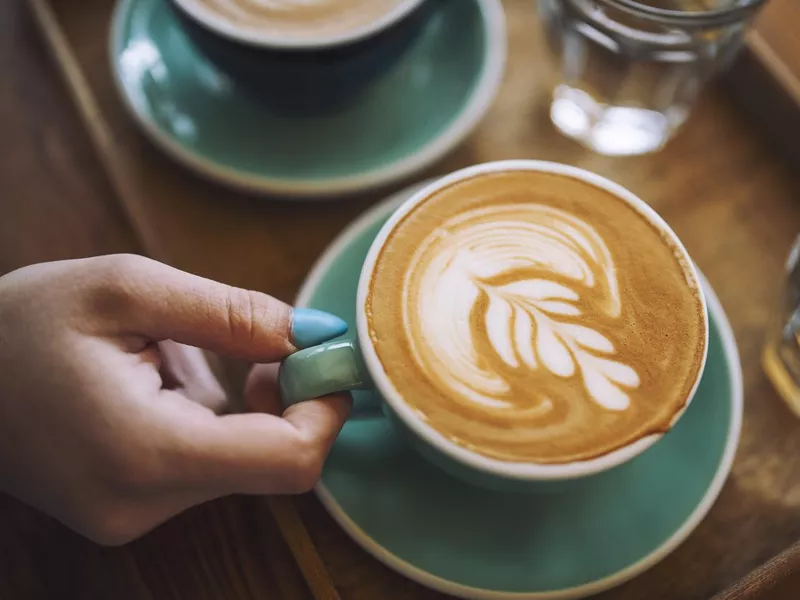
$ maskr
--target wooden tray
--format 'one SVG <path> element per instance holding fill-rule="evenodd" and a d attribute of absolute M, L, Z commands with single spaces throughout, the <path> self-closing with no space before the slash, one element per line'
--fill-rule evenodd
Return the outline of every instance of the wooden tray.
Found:
<path fill-rule="evenodd" d="M 800 587 L 800 543 L 797 543 L 755 570 L 736 584 L 715 596 L 713 600 L 797 600 Z"/>
<path fill-rule="evenodd" d="M 800 456 L 800 425 L 789 419 L 758 370 L 759 339 L 781 278 L 781 262 L 800 220 L 800 208 L 792 203 L 798 191 L 792 179 L 775 165 L 771 150 L 759 142 L 718 88 L 710 90 L 681 134 L 659 155 L 621 160 L 592 155 L 552 130 L 546 112 L 548 69 L 539 58 L 545 53 L 529 0 L 506 0 L 510 43 L 509 65 L 501 93 L 486 118 L 468 141 L 418 178 L 439 174 L 473 163 L 504 158 L 544 158 L 579 165 L 616 180 L 648 200 L 673 226 L 714 286 L 731 316 L 744 358 L 748 395 L 759 398 L 758 407 L 748 409 L 742 452 L 734 468 L 734 478 L 697 532 L 656 568 L 602 597 L 626 600 L 645 598 L 708 598 L 800 536 L 800 518 L 792 511 L 774 513 L 772 502 L 794 502 L 789 456 Z M 111 5 L 108 0 L 29 0 L 35 15 L 119 201 L 148 254 L 180 268 L 235 285 L 262 290 L 290 302 L 317 255 L 351 219 L 384 194 L 376 193 L 343 201 L 315 204 L 256 200 L 213 185 L 180 168 L 147 142 L 121 106 L 109 72 L 106 41 Z M 389 571 L 352 543 L 311 496 L 293 500 L 269 499 L 269 505 L 315 598 L 323 598 L 423 598 L 441 597 Z M 226 363 L 226 372 L 234 387 L 240 383 L 245 364 Z M 236 545 L 221 527 L 207 544 Z M 709 222 L 727 235 L 709 241 Z M 214 598 L 239 598 L 238 592 L 221 590 Z M 226 557 L 223 569 L 236 569 Z M 250 559 L 247 569 L 259 569 Z"/>
<path fill-rule="evenodd" d="M 800 150 L 798 146 L 798 135 L 800 131 L 800 3 L 795 0 L 770 0 L 761 13 L 747 39 L 747 46 L 736 66 L 724 80 L 739 103 L 747 112 L 751 120 L 758 124 L 794 165 L 800 164 Z"/>

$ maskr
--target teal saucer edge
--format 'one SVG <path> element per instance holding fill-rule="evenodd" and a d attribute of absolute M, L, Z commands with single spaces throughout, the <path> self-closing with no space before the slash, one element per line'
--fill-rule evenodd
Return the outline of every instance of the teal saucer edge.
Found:
<path fill-rule="evenodd" d="M 505 16 L 499 0 L 436 0 L 437 6 L 420 37 L 402 59 L 356 101 L 330 115 L 311 117 L 291 117 L 275 113 L 242 92 L 232 80 L 196 52 L 165 0 L 118 0 L 110 28 L 109 49 L 112 76 L 123 104 L 145 135 L 169 156 L 201 176 L 246 192 L 293 198 L 328 199 L 381 186 L 403 179 L 437 161 L 470 134 L 490 107 L 502 81 L 507 51 Z"/>
<path fill-rule="evenodd" d="M 533 496 L 484 490 L 456 480 L 425 461 L 382 419 L 348 422 L 334 447 L 316 492 L 331 515 L 358 544 L 391 568 L 428 587 L 465 598 L 501 600 L 549 600 L 585 597 L 621 584 L 658 563 L 688 537 L 712 507 L 731 468 L 740 435 L 742 412 L 742 376 L 735 340 L 719 300 L 701 274 L 711 319 L 709 358 L 701 385 L 689 410 L 669 435 L 635 460 L 593 481 L 578 493 Z M 332 311 L 346 319 L 354 332 L 355 292 L 360 266 L 375 234 L 397 205 L 419 187 L 414 185 L 371 209 L 349 227 L 329 247 L 311 271 L 297 299 L 297 305 Z"/>

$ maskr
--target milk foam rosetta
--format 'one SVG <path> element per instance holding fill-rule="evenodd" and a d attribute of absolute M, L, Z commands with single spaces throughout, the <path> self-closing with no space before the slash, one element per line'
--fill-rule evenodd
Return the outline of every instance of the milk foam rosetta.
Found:
<path fill-rule="evenodd" d="M 447 220 L 425 240 L 411 261 L 418 268 L 408 273 L 403 285 L 404 327 L 416 362 L 431 369 L 451 392 L 488 406 L 509 406 L 510 385 L 501 372 L 486 367 L 480 359 L 481 336 L 485 335 L 492 353 L 511 369 L 542 369 L 561 379 L 579 375 L 591 400 L 610 410 L 625 410 L 631 402 L 626 389 L 640 386 L 637 371 L 617 358 L 614 344 L 599 331 L 579 323 L 585 309 L 573 283 L 602 290 L 596 309 L 609 318 L 619 317 L 621 307 L 615 267 L 605 243 L 590 225 L 560 210 L 532 203 L 519 206 L 502 204 L 474 209 Z M 471 317 L 475 311 L 482 312 L 476 327 Z M 548 398 L 543 399 L 543 410 L 552 404 Z"/>
<path fill-rule="evenodd" d="M 651 432 L 664 431 L 685 402 L 701 361 L 705 336 L 699 295 L 678 250 L 651 224 L 621 200 L 594 186 L 565 177 L 531 172 L 507 172 L 476 177 L 440 191 L 411 212 L 391 234 L 381 254 L 372 283 L 368 311 L 372 339 L 389 379 L 425 420 L 449 438 L 480 453 L 505 460 L 550 463 L 586 459 L 606 453 Z"/>
<path fill-rule="evenodd" d="M 310 41 L 319 36 L 343 35 L 367 25 L 387 14 L 405 2 L 401 0 L 196 0 L 224 18 L 245 29 L 284 38 L 306 39 Z"/>

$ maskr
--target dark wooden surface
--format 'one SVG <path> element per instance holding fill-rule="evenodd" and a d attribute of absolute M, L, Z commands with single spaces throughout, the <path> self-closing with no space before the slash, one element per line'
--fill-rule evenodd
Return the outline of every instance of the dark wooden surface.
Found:
<path fill-rule="evenodd" d="M 266 598 L 307 598 L 311 596 L 262 499 L 233 498 L 200 507 L 167 524 L 147 538 L 122 549 L 101 549 L 6 495 L 0 494 L 0 600 L 101 600 L 157 600 L 161 598 L 211 599 Z M 0 126 L 5 140 L 0 155 L 0 274 L 36 262 L 119 252 L 140 252 L 137 238 L 118 203 L 31 18 L 22 1 L 0 2 L 0 69 L 6 76 L 0 84 Z"/>
<path fill-rule="evenodd" d="M 441 173 L 473 162 L 512 157 L 547 158 L 584 166 L 619 181 L 646 199 L 671 223 L 717 291 L 731 319 L 741 351 L 745 376 L 746 407 L 742 441 L 732 475 L 707 519 L 676 552 L 647 573 L 601 597 L 615 600 L 709 598 L 800 537 L 800 423 L 780 402 L 759 368 L 760 344 L 781 283 L 783 258 L 800 225 L 800 183 L 755 126 L 745 119 L 721 89 L 710 90 L 684 130 L 661 154 L 624 161 L 593 156 L 553 132 L 542 112 L 545 71 L 537 58 L 541 50 L 528 0 L 509 0 L 510 58 L 502 92 L 487 118 L 468 142 L 428 172 Z M 129 175 L 110 183 L 99 161 L 21 0 L 0 2 L 0 134 L 5 139 L 0 161 L 0 273 L 31 262 L 119 251 L 147 252 L 189 270 L 291 299 L 316 256 L 346 223 L 381 194 L 323 206 L 270 203 L 234 195 L 187 174 L 149 145 L 120 108 L 107 72 L 104 39 L 109 3 L 99 0 L 54 2 L 81 65 L 88 68 L 88 81 L 117 144 L 113 154 Z M 191 510 L 127 548 L 99 549 L 10 498 L 0 496 L 0 599 L 90 598 L 220 600 L 308 597 L 309 593 L 262 499 L 234 497 Z M 296 501 L 342 598 L 358 600 L 440 597 L 384 568 L 349 540 L 311 495 Z"/>
<path fill-rule="evenodd" d="M 790 162 L 796 165 L 800 164 L 800 148 L 795 134 L 800 128 L 800 25 L 800 3 L 795 0 L 770 0 L 756 21 L 755 27 L 749 32 L 747 51 L 742 54 L 736 67 L 725 80 L 727 88 L 734 96 L 750 120 L 766 132 L 770 139 Z"/>
<path fill-rule="evenodd" d="M 798 596 L 798 581 L 800 581 L 800 542 L 793 545 L 754 570 L 744 578 L 714 597 L 713 600 L 796 600 Z"/>

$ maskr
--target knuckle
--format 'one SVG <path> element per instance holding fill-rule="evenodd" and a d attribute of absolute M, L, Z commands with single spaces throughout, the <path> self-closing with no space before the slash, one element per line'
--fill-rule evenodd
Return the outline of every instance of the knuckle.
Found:
<path fill-rule="evenodd" d="M 255 312 L 257 304 L 257 300 L 254 292 L 240 288 L 229 287 L 225 297 L 227 322 L 230 330 L 231 336 L 234 340 L 246 343 L 252 341 L 255 336 L 256 330 L 256 316 Z"/>
<path fill-rule="evenodd" d="M 95 482 L 91 496 L 84 496 L 79 502 L 77 530 L 96 543 L 103 546 L 117 546 L 125 544 L 139 537 L 148 531 L 149 525 L 143 518 L 137 499 L 152 497 L 159 494 L 166 482 L 164 470 L 159 459 L 139 448 L 125 453 L 108 452 L 103 462 L 95 473 Z"/>
<path fill-rule="evenodd" d="M 218 414 L 222 413 L 229 407 L 230 400 L 227 394 L 222 389 L 202 389 L 193 392 L 192 397 L 199 404 Z"/>
<path fill-rule="evenodd" d="M 131 274 L 137 274 L 146 270 L 151 262 L 149 258 L 134 254 L 114 254 L 96 258 L 96 271 L 101 281 L 103 280 L 113 283 L 123 283 L 129 281 Z"/>
<path fill-rule="evenodd" d="M 305 447 L 298 450 L 293 456 L 289 486 L 290 493 L 304 493 L 312 490 L 321 477 L 324 460 L 322 453 L 314 446 L 309 444 Z"/>
<path fill-rule="evenodd" d="M 87 286 L 89 303 L 92 311 L 96 314 L 114 316 L 128 313 L 133 309 L 137 296 L 135 281 L 147 270 L 149 261 L 144 257 L 132 254 L 118 254 L 97 258 L 94 267 L 91 272 L 93 279 L 91 285 Z"/>
<path fill-rule="evenodd" d="M 145 531 L 140 524 L 140 520 L 130 508 L 120 503 L 106 502 L 104 506 L 97 508 L 83 520 L 83 524 L 79 527 L 79 531 L 86 537 L 97 544 L 109 547 L 121 546 L 141 536 Z"/>
<path fill-rule="evenodd" d="M 121 546 L 140 536 L 143 532 L 141 514 L 136 512 L 131 502 L 123 500 L 119 494 L 110 491 L 103 486 L 92 485 L 80 490 L 80 493 L 73 497 L 65 504 L 66 511 L 62 516 L 63 523 L 100 546 Z"/>
<path fill-rule="evenodd" d="M 288 344 L 290 321 L 290 308 L 282 302 L 259 292 L 233 287 L 229 287 L 224 295 L 225 313 L 231 337 L 236 344 L 246 345 L 252 347 L 289 349 L 282 346 Z"/>

